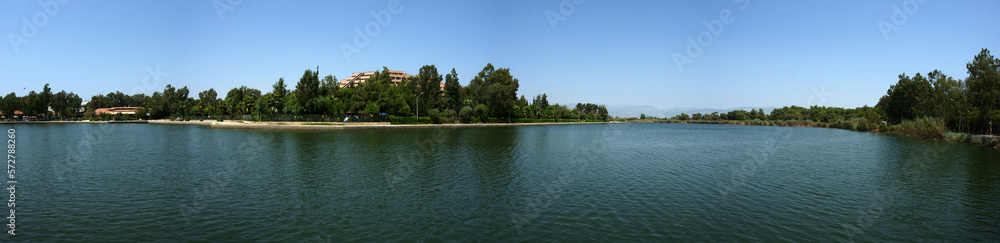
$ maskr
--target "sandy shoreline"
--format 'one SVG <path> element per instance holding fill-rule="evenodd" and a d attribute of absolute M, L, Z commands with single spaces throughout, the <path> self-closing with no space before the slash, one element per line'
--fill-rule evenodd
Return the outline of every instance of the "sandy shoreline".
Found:
<path fill-rule="evenodd" d="M 506 123 L 484 124 L 425 124 L 403 125 L 395 125 L 387 123 L 352 124 L 336 123 L 298 122 L 249 122 L 227 121 L 225 122 L 214 122 L 210 124 L 211 128 L 224 129 L 247 129 L 270 130 L 390 130 L 413 129 L 452 128 L 487 127 L 535 126 L 544 125 L 567 125 L 590 124 L 603 124 L 603 122 L 577 122 L 555 123 Z"/>
<path fill-rule="evenodd" d="M 530 126 L 553 125 L 567 125 L 594 124 L 617 123 L 615 122 L 564 122 L 542 123 L 502 123 L 480 124 L 393 124 L 386 122 L 354 123 L 332 122 L 261 122 L 230 120 L 220 122 L 216 121 L 182 121 L 160 120 L 146 120 L 133 123 L 138 123 L 180 125 L 194 125 L 207 126 L 217 129 L 245 129 L 268 130 L 390 130 L 413 129 L 454 128 L 492 127 Z M 0 124 L 62 124 L 81 123 L 108 124 L 108 121 L 54 121 L 4 122 L 0 121 Z"/>

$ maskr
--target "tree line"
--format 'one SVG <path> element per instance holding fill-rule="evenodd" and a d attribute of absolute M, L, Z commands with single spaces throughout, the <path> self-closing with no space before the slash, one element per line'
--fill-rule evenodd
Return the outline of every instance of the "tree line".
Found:
<path fill-rule="evenodd" d="M 460 84 L 455 69 L 442 76 L 434 65 L 423 66 L 416 75 L 403 79 L 401 85 L 391 85 L 392 79 L 386 66 L 365 82 L 341 88 L 333 75 L 319 78 L 319 72 L 307 69 L 292 90 L 281 77 L 267 93 L 243 86 L 229 90 L 222 99 L 214 89 L 202 91 L 192 98 L 187 87 L 177 88 L 169 85 L 149 96 L 142 94 L 127 95 L 120 92 L 92 96 L 83 117 L 93 118 L 95 109 L 115 107 L 139 107 L 140 118 L 157 119 L 181 116 L 253 115 L 259 119 L 264 115 L 305 114 L 343 115 L 348 113 L 373 115 L 412 116 L 418 114 L 430 118 L 466 122 L 526 122 L 570 120 L 609 120 L 607 109 L 602 105 L 579 103 L 573 106 L 548 103 L 546 94 L 535 95 L 530 102 L 524 95 L 516 96 L 520 81 L 511 75 L 510 70 L 488 64 L 465 86 Z M 669 119 L 685 121 L 802 121 L 826 123 L 850 122 L 871 125 L 894 125 L 916 120 L 939 120 L 951 131 L 967 133 L 992 133 L 995 121 L 1000 121 L 1000 59 L 991 55 L 988 49 L 983 49 L 966 65 L 968 77 L 963 80 L 948 76 L 938 70 L 912 76 L 900 73 L 897 83 L 891 86 L 875 107 L 844 108 L 817 106 L 808 107 L 790 106 L 774 109 L 769 114 L 760 109 L 747 111 L 736 110 L 725 113 L 695 114 L 680 114 Z M 12 92 L 0 99 L 0 111 L 7 118 L 16 111 L 43 119 L 71 117 L 80 107 L 81 97 L 71 92 L 53 93 L 47 83 L 40 92 L 32 91 L 20 98 Z M 443 79 L 446 88 L 439 88 Z"/>
<path fill-rule="evenodd" d="M 18 97 L 13 91 L 0 99 L 0 114 L 9 119 L 19 112 L 24 115 L 31 116 L 50 117 L 55 114 L 62 116 L 67 116 L 64 114 L 74 114 L 76 110 L 80 108 L 83 100 L 78 95 L 71 92 L 68 93 L 64 90 L 54 94 L 48 84 L 44 85 L 42 92 L 30 91 L 26 96 Z M 51 106 L 52 112 L 48 112 Z"/>
<path fill-rule="evenodd" d="M 61 119 L 72 118 L 78 109 L 84 108 L 83 118 L 100 118 L 94 111 L 101 108 L 122 107 L 138 107 L 136 118 L 157 119 L 180 117 L 200 117 L 250 115 L 258 119 L 272 115 L 317 115 L 340 116 L 347 114 L 355 114 L 379 116 L 425 116 L 436 121 L 485 122 L 520 122 L 570 119 L 605 121 L 609 119 L 606 106 L 580 102 L 573 108 L 557 104 L 549 105 L 545 94 L 540 95 L 530 104 L 522 94 L 518 100 L 519 80 L 513 77 L 508 68 L 497 68 L 488 63 L 470 82 L 468 86 L 461 85 L 455 69 L 442 77 L 434 65 L 424 65 L 417 74 L 403 79 L 400 85 L 393 85 L 388 68 L 378 71 L 365 82 L 341 87 L 334 76 L 330 75 L 320 78 L 318 70 L 307 69 L 292 88 L 280 77 L 269 92 L 243 86 L 230 89 L 222 98 L 214 88 L 200 92 L 194 97 L 186 86 L 178 88 L 169 84 L 161 91 L 156 91 L 152 95 L 140 94 L 127 95 L 121 92 L 93 95 L 85 107 L 81 107 L 81 98 L 73 93 L 62 92 L 52 95 L 47 83 L 42 93 L 32 92 L 25 96 L 19 97 L 12 92 L 0 100 L 0 110 L 6 115 L 17 111 L 44 119 L 56 118 Z M 442 91 L 440 84 L 443 80 L 446 84 Z M 54 112 L 46 111 L 50 105 Z"/>
<path fill-rule="evenodd" d="M 968 76 L 965 80 L 958 79 L 948 76 L 937 70 L 927 73 L 925 77 L 919 73 L 912 77 L 900 73 L 898 82 L 889 88 L 886 95 L 879 100 L 877 107 L 884 111 L 885 118 L 892 123 L 900 123 L 904 121 L 925 118 L 943 119 L 950 130 L 967 133 L 992 133 L 993 122 L 1000 120 L 1000 59 L 991 55 L 988 49 L 982 49 L 980 53 L 976 55 L 972 61 L 966 64 Z"/>
<path fill-rule="evenodd" d="M 803 107 L 794 105 L 773 109 L 770 113 L 766 113 L 763 109 L 739 110 L 735 110 L 725 113 L 715 112 L 708 114 L 697 113 L 693 114 L 688 114 L 682 113 L 669 119 L 687 121 L 750 121 L 754 120 L 765 121 L 809 121 L 827 123 L 852 120 L 861 120 L 875 122 L 879 122 L 883 120 L 881 112 L 878 108 L 866 106 L 857 108 L 846 108 L 819 106 Z"/>
<path fill-rule="evenodd" d="M 844 108 L 817 106 L 808 107 L 790 106 L 774 109 L 769 114 L 760 109 L 747 111 L 736 110 L 725 113 L 714 112 L 710 114 L 680 114 L 668 119 L 683 121 L 803 121 L 823 123 L 851 122 L 864 124 L 868 127 L 877 127 L 880 123 L 889 126 L 920 120 L 941 121 L 920 124 L 934 125 L 943 124 L 948 130 L 965 133 L 992 134 L 995 121 L 1000 121 L 1000 59 L 991 55 L 988 49 L 984 49 L 966 64 L 968 77 L 963 80 L 949 76 L 938 70 L 912 76 L 899 74 L 897 83 L 889 87 L 887 94 L 880 98 L 875 107 Z M 639 119 L 647 119 L 646 115 L 642 114 Z"/>

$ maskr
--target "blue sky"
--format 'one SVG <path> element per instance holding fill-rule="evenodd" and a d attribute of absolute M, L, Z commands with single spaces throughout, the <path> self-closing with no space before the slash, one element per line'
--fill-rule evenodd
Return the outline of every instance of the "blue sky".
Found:
<path fill-rule="evenodd" d="M 696 107 L 715 108 L 825 105 L 845 107 L 873 106 L 900 73 L 926 73 L 938 68 L 951 77 L 966 78 L 965 65 L 983 48 L 1000 49 L 999 13 L 1000 1 L 766 1 L 614 1 L 582 0 L 448 1 L 399 0 L 396 14 L 388 10 L 389 1 L 258 1 L 254 0 L 100 1 L 43 0 L 39 1 L 4 1 L 0 10 L 0 33 L 7 37 L 0 45 L 0 93 L 23 95 L 50 82 L 52 89 L 72 91 L 86 97 L 115 91 L 153 93 L 167 84 L 189 87 L 193 94 L 213 87 L 223 95 L 232 88 L 244 85 L 267 92 L 281 76 L 293 87 L 305 69 L 320 67 L 321 74 L 344 78 L 355 72 L 388 68 L 415 74 L 422 65 L 434 64 L 442 75 L 455 68 L 464 85 L 488 63 L 509 69 L 520 82 L 519 93 L 529 97 L 546 92 L 551 102 L 566 103 L 589 102 L 612 105 L 648 105 L 660 108 Z M 357 30 L 366 31 L 374 33 L 358 52 L 345 59 L 342 45 L 356 46 Z M 687 56 L 690 37 L 702 51 L 679 69 L 674 54 Z M 715 35 L 704 23 L 719 21 L 723 11 L 732 15 Z M 391 14 L 384 26 L 370 12 Z M 897 28 L 883 36 L 878 21 Z"/>

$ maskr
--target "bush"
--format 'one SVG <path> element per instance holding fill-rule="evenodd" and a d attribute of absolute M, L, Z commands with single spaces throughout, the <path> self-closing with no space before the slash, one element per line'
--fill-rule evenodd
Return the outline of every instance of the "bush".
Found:
<path fill-rule="evenodd" d="M 945 138 L 946 130 L 944 120 L 940 118 L 935 118 L 925 117 L 912 120 L 905 120 L 899 124 L 890 127 L 891 132 L 904 135 L 930 139 L 941 139 Z"/>
<path fill-rule="evenodd" d="M 993 139 L 980 136 L 967 134 L 958 133 L 954 133 L 948 132 L 945 136 L 948 140 L 979 145 L 983 146 L 996 147 L 1000 147 L 1000 143 L 997 139 Z"/>
<path fill-rule="evenodd" d="M 389 118 L 389 122 L 392 124 L 429 124 L 433 123 L 433 122 L 432 118 L 424 116 L 420 117 L 419 122 L 415 116 L 410 116 L 402 117 L 390 115 Z"/>
<path fill-rule="evenodd" d="M 379 114 L 380 108 L 377 103 L 371 102 L 366 105 L 364 112 L 366 114 L 372 115 L 377 114 Z"/>
<path fill-rule="evenodd" d="M 400 116 L 389 115 L 389 122 L 392 124 L 416 124 L 416 120 L 415 117 L 398 117 Z"/>
<path fill-rule="evenodd" d="M 473 111 L 473 109 L 469 106 L 464 106 L 459 113 L 460 118 L 463 123 L 467 123 L 471 122 L 471 118 Z"/>
<path fill-rule="evenodd" d="M 442 113 L 440 110 L 436 109 L 430 109 L 428 113 L 428 117 L 430 118 L 431 122 L 432 123 L 437 124 L 441 124 L 442 122 L 442 118 L 441 120 Z"/>
<path fill-rule="evenodd" d="M 480 104 L 475 107 L 473 114 L 474 118 L 475 121 L 484 123 L 489 122 L 488 117 L 488 109 L 485 105 L 481 104 Z"/>

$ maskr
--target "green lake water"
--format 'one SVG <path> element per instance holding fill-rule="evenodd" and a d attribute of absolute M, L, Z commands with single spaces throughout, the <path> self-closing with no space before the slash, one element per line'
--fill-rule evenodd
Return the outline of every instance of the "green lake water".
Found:
<path fill-rule="evenodd" d="M 146 124 L 5 124 L 0 128 L 16 130 L 17 151 L 16 234 L 0 236 L 0 241 L 35 242 L 77 241 L 204 242 L 332 242 L 355 241 L 639 241 L 644 242 L 763 241 L 767 242 L 860 241 L 1000 241 L 1000 151 L 977 146 L 833 129 L 683 124 L 606 124 L 373 131 L 277 131 L 212 129 L 204 126 Z"/>

